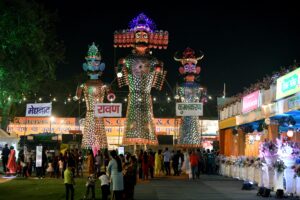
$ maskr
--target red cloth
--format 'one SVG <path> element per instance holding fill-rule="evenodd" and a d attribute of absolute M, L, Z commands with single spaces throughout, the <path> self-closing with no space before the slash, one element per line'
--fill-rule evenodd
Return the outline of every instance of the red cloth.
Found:
<path fill-rule="evenodd" d="M 15 174 L 17 169 L 15 154 L 15 150 L 13 149 L 11 149 L 10 152 L 8 160 L 7 167 L 9 169 L 9 173 L 11 174 Z"/>
<path fill-rule="evenodd" d="M 198 156 L 197 155 L 193 153 L 193 154 L 190 155 L 190 162 L 191 166 L 197 166 L 198 164 Z"/>

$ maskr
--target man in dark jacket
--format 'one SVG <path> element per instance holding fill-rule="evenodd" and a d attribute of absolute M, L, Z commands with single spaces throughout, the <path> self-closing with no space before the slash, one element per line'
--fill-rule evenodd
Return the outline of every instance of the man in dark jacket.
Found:
<path fill-rule="evenodd" d="M 5 146 L 2 151 L 2 152 L 1 156 L 2 154 L 2 160 L 4 174 L 7 170 L 6 166 L 7 164 L 10 151 L 8 147 L 8 144 L 5 144 Z"/>

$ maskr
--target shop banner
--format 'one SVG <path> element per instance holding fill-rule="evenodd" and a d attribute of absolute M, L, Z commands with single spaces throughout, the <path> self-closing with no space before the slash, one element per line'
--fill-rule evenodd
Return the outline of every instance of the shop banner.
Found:
<path fill-rule="evenodd" d="M 121 117 L 122 115 L 122 104 L 120 103 L 97 103 L 99 104 L 95 104 L 95 117 Z"/>
<path fill-rule="evenodd" d="M 276 100 L 280 99 L 287 96 L 294 94 L 300 91 L 300 68 L 297 69 L 277 79 L 276 90 Z"/>
<path fill-rule="evenodd" d="M 36 167 L 42 167 L 42 150 L 43 146 L 36 146 Z"/>
<path fill-rule="evenodd" d="M 176 116 L 203 116 L 203 104 L 201 103 L 176 103 Z"/>
<path fill-rule="evenodd" d="M 290 98 L 286 101 L 289 101 L 287 102 L 288 106 L 288 110 L 295 110 L 300 108 L 300 96 L 299 94 L 295 96 Z"/>
<path fill-rule="evenodd" d="M 242 113 L 246 113 L 256 109 L 259 107 L 259 91 L 260 90 L 256 91 L 244 97 L 243 96 L 242 103 Z"/>
<path fill-rule="evenodd" d="M 52 104 L 53 103 L 37 103 L 33 104 L 27 104 L 26 109 L 26 116 L 32 116 L 36 117 L 43 116 L 51 116 Z"/>

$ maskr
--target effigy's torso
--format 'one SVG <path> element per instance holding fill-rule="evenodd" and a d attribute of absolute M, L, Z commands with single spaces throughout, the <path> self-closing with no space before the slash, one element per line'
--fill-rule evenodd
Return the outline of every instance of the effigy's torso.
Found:
<path fill-rule="evenodd" d="M 128 144 L 134 144 L 138 143 L 149 144 L 157 144 L 155 133 L 155 128 L 153 120 L 153 112 L 152 99 L 150 94 L 154 79 L 155 75 L 154 67 L 157 63 L 157 59 L 149 55 L 135 55 L 133 54 L 126 57 L 126 65 L 128 73 L 128 80 L 129 92 L 128 97 L 127 118 L 124 138 L 123 139 L 123 143 Z"/>
<path fill-rule="evenodd" d="M 201 136 L 199 130 L 199 117 L 197 116 L 185 116 L 183 117 L 182 118 L 182 123 L 179 132 L 179 139 L 178 144 L 183 146 L 192 147 L 196 147 L 200 146 L 201 138 Z M 178 91 L 180 96 L 183 97 L 181 100 L 182 103 L 188 103 L 199 102 L 201 93 L 200 86 L 198 83 L 192 82 L 188 82 L 184 83 L 180 86 Z"/>
<path fill-rule="evenodd" d="M 106 93 L 106 87 L 108 87 L 101 82 L 103 81 L 97 80 L 89 80 L 83 85 L 83 89 L 86 105 L 86 109 L 87 109 L 86 113 L 84 129 L 83 137 L 83 141 L 82 143 L 84 148 L 97 146 L 98 147 L 103 148 L 107 148 L 107 139 L 105 131 L 104 122 L 103 118 L 99 118 L 94 116 L 94 108 L 96 103 L 103 103 L 104 97 Z"/>

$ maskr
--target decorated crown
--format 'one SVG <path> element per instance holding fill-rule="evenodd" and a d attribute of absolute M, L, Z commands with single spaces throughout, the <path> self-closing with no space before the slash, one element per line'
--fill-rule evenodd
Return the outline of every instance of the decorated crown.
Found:
<path fill-rule="evenodd" d="M 167 48 L 169 35 L 167 31 L 160 30 L 156 30 L 156 26 L 154 22 L 143 13 L 142 13 L 135 17 L 129 24 L 129 29 L 119 30 L 121 31 L 115 31 L 114 36 L 114 48 L 119 47 L 123 48 L 134 47 L 135 45 L 135 32 L 140 31 L 144 31 L 148 33 L 149 35 L 149 48 L 160 49 L 165 49 Z"/>
<path fill-rule="evenodd" d="M 97 60 L 101 60 L 101 55 L 97 47 L 94 42 L 93 42 L 91 46 L 89 46 L 89 49 L 86 57 L 84 58 L 87 60 L 95 59 Z"/>

